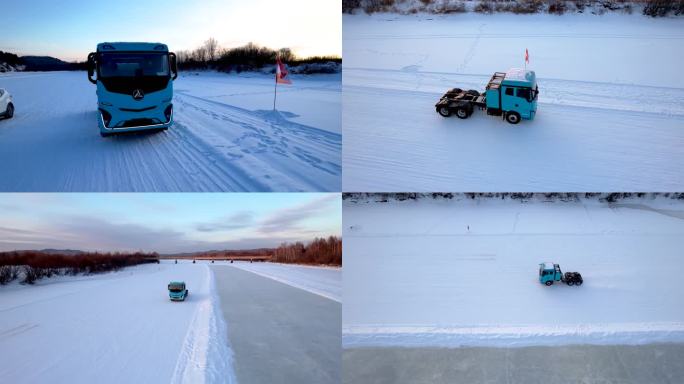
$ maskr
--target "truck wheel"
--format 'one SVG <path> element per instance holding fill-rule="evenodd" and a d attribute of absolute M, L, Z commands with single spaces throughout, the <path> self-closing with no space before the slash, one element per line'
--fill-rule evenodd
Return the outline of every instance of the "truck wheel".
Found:
<path fill-rule="evenodd" d="M 576 284 L 578 286 L 580 286 L 584 283 L 582 281 L 578 281 Z"/>
<path fill-rule="evenodd" d="M 546 286 L 550 286 L 554 283 L 551 281 L 546 281 L 545 284 Z"/>
<path fill-rule="evenodd" d="M 575 283 L 572 281 L 567 281 L 567 285 L 569 286 L 573 286 Z"/>
<path fill-rule="evenodd" d="M 437 110 L 440 115 L 444 117 L 449 117 L 451 114 L 451 110 L 447 107 L 449 106 L 442 106 Z"/>
<path fill-rule="evenodd" d="M 521 119 L 519 114 L 516 112 L 508 112 L 506 115 L 506 121 L 510 123 L 511 124 L 517 124 L 519 123 Z"/>
<path fill-rule="evenodd" d="M 456 116 L 461 119 L 465 119 L 469 117 L 469 112 L 466 108 L 462 107 L 458 107 L 456 110 Z"/>
<path fill-rule="evenodd" d="M 13 117 L 14 111 L 14 107 L 12 103 L 8 104 L 5 114 L 5 117 L 8 118 L 8 119 Z"/>

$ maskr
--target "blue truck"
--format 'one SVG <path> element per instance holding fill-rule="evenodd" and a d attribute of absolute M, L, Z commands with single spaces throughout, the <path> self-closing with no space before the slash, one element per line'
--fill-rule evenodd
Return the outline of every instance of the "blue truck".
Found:
<path fill-rule="evenodd" d="M 190 292 L 186 288 L 185 282 L 181 281 L 173 281 L 168 284 L 169 299 L 173 301 L 184 301 Z"/>
<path fill-rule="evenodd" d="M 474 90 L 463 90 L 459 88 L 455 88 L 446 92 L 435 105 L 437 112 L 444 117 L 448 117 L 453 114 L 462 119 L 470 118 L 475 108 L 485 110 L 488 115 L 500 116 L 511 124 L 518 124 L 522 119 L 533 120 L 537 110 L 537 99 L 539 92 L 534 71 L 522 69 L 511 69 L 506 72 L 495 72 L 487 84 L 484 94 Z"/>
<path fill-rule="evenodd" d="M 160 132 L 167 129 L 173 124 L 173 82 L 178 76 L 176 55 L 168 50 L 167 45 L 159 43 L 107 42 L 96 45 L 98 50 L 89 54 L 87 61 L 89 81 L 97 86 L 96 94 L 98 101 L 98 122 L 100 133 L 103 137 L 122 132 L 155 130 Z"/>
<path fill-rule="evenodd" d="M 567 272 L 563 274 L 558 264 L 546 262 L 539 264 L 539 279 L 540 283 L 550 287 L 554 282 L 559 281 L 565 283 L 569 286 L 574 286 L 572 285 L 581 286 L 583 283 L 583 278 L 579 272 Z"/>

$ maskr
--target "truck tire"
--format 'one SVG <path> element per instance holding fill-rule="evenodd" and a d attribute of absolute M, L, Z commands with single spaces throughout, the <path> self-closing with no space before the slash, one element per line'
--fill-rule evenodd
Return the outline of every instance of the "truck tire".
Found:
<path fill-rule="evenodd" d="M 567 281 L 567 285 L 569 286 L 573 286 L 575 284 L 574 281 L 570 280 L 571 281 Z"/>
<path fill-rule="evenodd" d="M 580 286 L 584 283 L 582 281 L 578 281 L 576 284 L 576 286 Z"/>
<path fill-rule="evenodd" d="M 553 281 L 546 281 L 545 284 L 547 286 L 551 286 L 553 283 Z"/>
<path fill-rule="evenodd" d="M 470 90 L 466 91 L 466 95 L 467 94 L 475 96 L 479 96 L 481 94 L 476 90 Z"/>
<path fill-rule="evenodd" d="M 444 117 L 448 117 L 451 115 L 451 111 L 449 107 L 447 106 L 441 106 L 441 107 L 437 109 L 437 111 L 440 115 Z"/>
<path fill-rule="evenodd" d="M 14 107 L 12 103 L 9 103 L 6 109 L 5 114 L 5 118 L 9 119 L 13 117 L 14 113 Z"/>
<path fill-rule="evenodd" d="M 510 111 L 512 112 L 507 112 L 506 117 L 506 121 L 511 124 L 517 124 L 521 121 L 520 114 L 516 113 L 518 112 Z"/>
<path fill-rule="evenodd" d="M 465 119 L 469 117 L 470 115 L 470 111 L 465 107 L 457 107 L 456 110 L 456 116 L 461 119 Z"/>

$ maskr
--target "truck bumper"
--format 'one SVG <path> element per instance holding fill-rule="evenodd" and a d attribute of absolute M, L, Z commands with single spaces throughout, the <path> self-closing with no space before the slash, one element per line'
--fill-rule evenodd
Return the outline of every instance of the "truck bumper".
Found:
<path fill-rule="evenodd" d="M 163 113 L 161 115 L 157 114 L 151 117 L 146 116 L 142 117 L 138 115 L 130 115 L 118 116 L 118 121 L 113 124 L 109 121 L 109 126 L 106 124 L 102 109 L 99 112 L 98 125 L 101 133 L 106 134 L 154 130 L 161 130 L 169 128 L 173 123 L 173 105 L 169 104 L 166 108 L 170 108 L 170 112 L 167 120 L 167 116 Z M 136 121 L 145 121 L 145 123 L 137 124 Z"/>

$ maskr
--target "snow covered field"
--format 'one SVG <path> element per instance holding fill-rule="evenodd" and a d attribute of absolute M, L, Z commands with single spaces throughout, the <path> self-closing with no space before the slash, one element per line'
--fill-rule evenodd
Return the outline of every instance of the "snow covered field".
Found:
<path fill-rule="evenodd" d="M 684 151 L 684 80 L 678 70 L 683 60 L 684 21 L 679 18 L 652 19 L 637 15 L 515 15 L 505 14 L 485 15 L 472 13 L 457 15 L 345 15 L 343 20 L 344 36 L 343 118 L 344 126 L 344 191 L 493 191 L 684 190 Z M 497 118 L 478 112 L 467 120 L 440 117 L 433 107 L 445 90 L 455 87 L 482 91 L 493 72 L 522 66 L 526 47 L 530 53 L 530 69 L 536 70 L 540 91 L 538 113 L 534 121 L 513 126 Z"/>
<path fill-rule="evenodd" d="M 230 352 L 218 301 L 214 294 L 212 273 L 206 265 L 186 263 L 174 264 L 164 262 L 127 268 L 119 272 L 102 275 L 45 279 L 33 286 L 14 285 L 0 288 L 0 383 L 66 382 L 75 383 L 180 383 L 184 382 L 207 383 L 226 383 L 235 382 L 231 366 L 232 356 Z M 173 280 L 184 280 L 189 290 L 189 298 L 184 302 L 172 302 L 168 299 L 167 284 Z"/>
<path fill-rule="evenodd" d="M 344 231 L 345 267 L 343 314 L 343 343 L 346 348 L 374 346 L 419 346 L 423 347 L 560 345 L 565 344 L 637 344 L 684 341 L 684 292 L 680 288 L 679 277 L 684 271 L 681 252 L 684 235 L 684 203 L 671 200 L 644 198 L 611 205 L 592 200 L 577 202 L 556 202 L 497 200 L 427 200 L 381 203 L 344 203 Z M 538 264 L 545 261 L 558 262 L 563 271 L 580 271 L 585 281 L 580 288 L 557 283 L 548 288 L 538 282 Z"/>
<path fill-rule="evenodd" d="M 288 317 L 289 326 L 303 331 L 280 336 L 295 343 L 279 346 L 289 353 L 305 353 L 297 348 L 312 340 L 316 343 L 336 337 L 336 342 L 316 346 L 328 354 L 340 348 L 341 269 L 258 263 L 218 263 L 181 261 L 178 265 L 170 261 L 127 268 L 115 273 L 72 277 L 55 277 L 41 280 L 34 286 L 26 286 L 15 283 L 0 288 L 0 354 L 3 358 L 0 368 L 0 382 L 23 383 L 45 382 L 100 383 L 236 383 L 235 359 L 243 365 L 260 365 L 251 359 L 250 332 L 283 332 L 284 320 L 276 321 L 272 318 L 260 319 L 264 324 L 261 329 L 251 321 L 229 324 L 225 313 L 235 314 L 263 307 L 277 312 L 296 306 L 298 314 L 314 324 L 305 331 L 293 316 Z M 236 268 L 252 272 L 242 285 L 224 291 L 218 290 L 236 282 L 218 281 L 210 267 Z M 174 280 L 184 280 L 190 293 L 186 302 L 171 302 L 168 298 L 167 283 Z M 262 297 L 272 280 L 293 286 L 293 293 L 277 289 L 270 296 Z M 233 338 L 239 341 L 244 354 L 237 357 L 231 348 Z M 288 365 L 290 374 L 306 376 L 306 370 Z M 319 367 L 317 372 L 338 372 L 339 366 Z M 229 311 L 222 311 L 221 301 L 233 303 Z M 246 382 L 259 377 L 248 373 L 244 374 Z M 332 303 L 309 306 L 310 302 L 317 300 Z M 322 327 L 321 335 L 314 331 L 315 327 Z M 230 330 L 240 325 L 240 332 Z M 310 315 L 320 312 L 320 318 Z"/>
<path fill-rule="evenodd" d="M 298 265 L 271 263 L 257 263 L 237 262 L 232 265 L 241 269 L 249 271 L 257 274 L 316 294 L 338 302 L 342 302 L 342 268 L 337 268 L 319 267 Z"/>
<path fill-rule="evenodd" d="M 278 113 L 272 112 L 273 92 L 273 77 L 264 75 L 230 75 L 211 73 L 183 73 L 174 84 L 175 125 L 165 133 L 130 135 L 102 139 L 98 134 L 95 87 L 88 82 L 84 72 L 54 72 L 50 73 L 14 73 L 0 75 L 0 86 L 9 90 L 14 97 L 16 110 L 14 119 L 0 121 L 0 191 L 133 191 L 339 191 L 341 183 L 341 130 L 340 126 L 341 88 L 340 75 L 293 76 L 293 85 L 279 87 Z"/>

